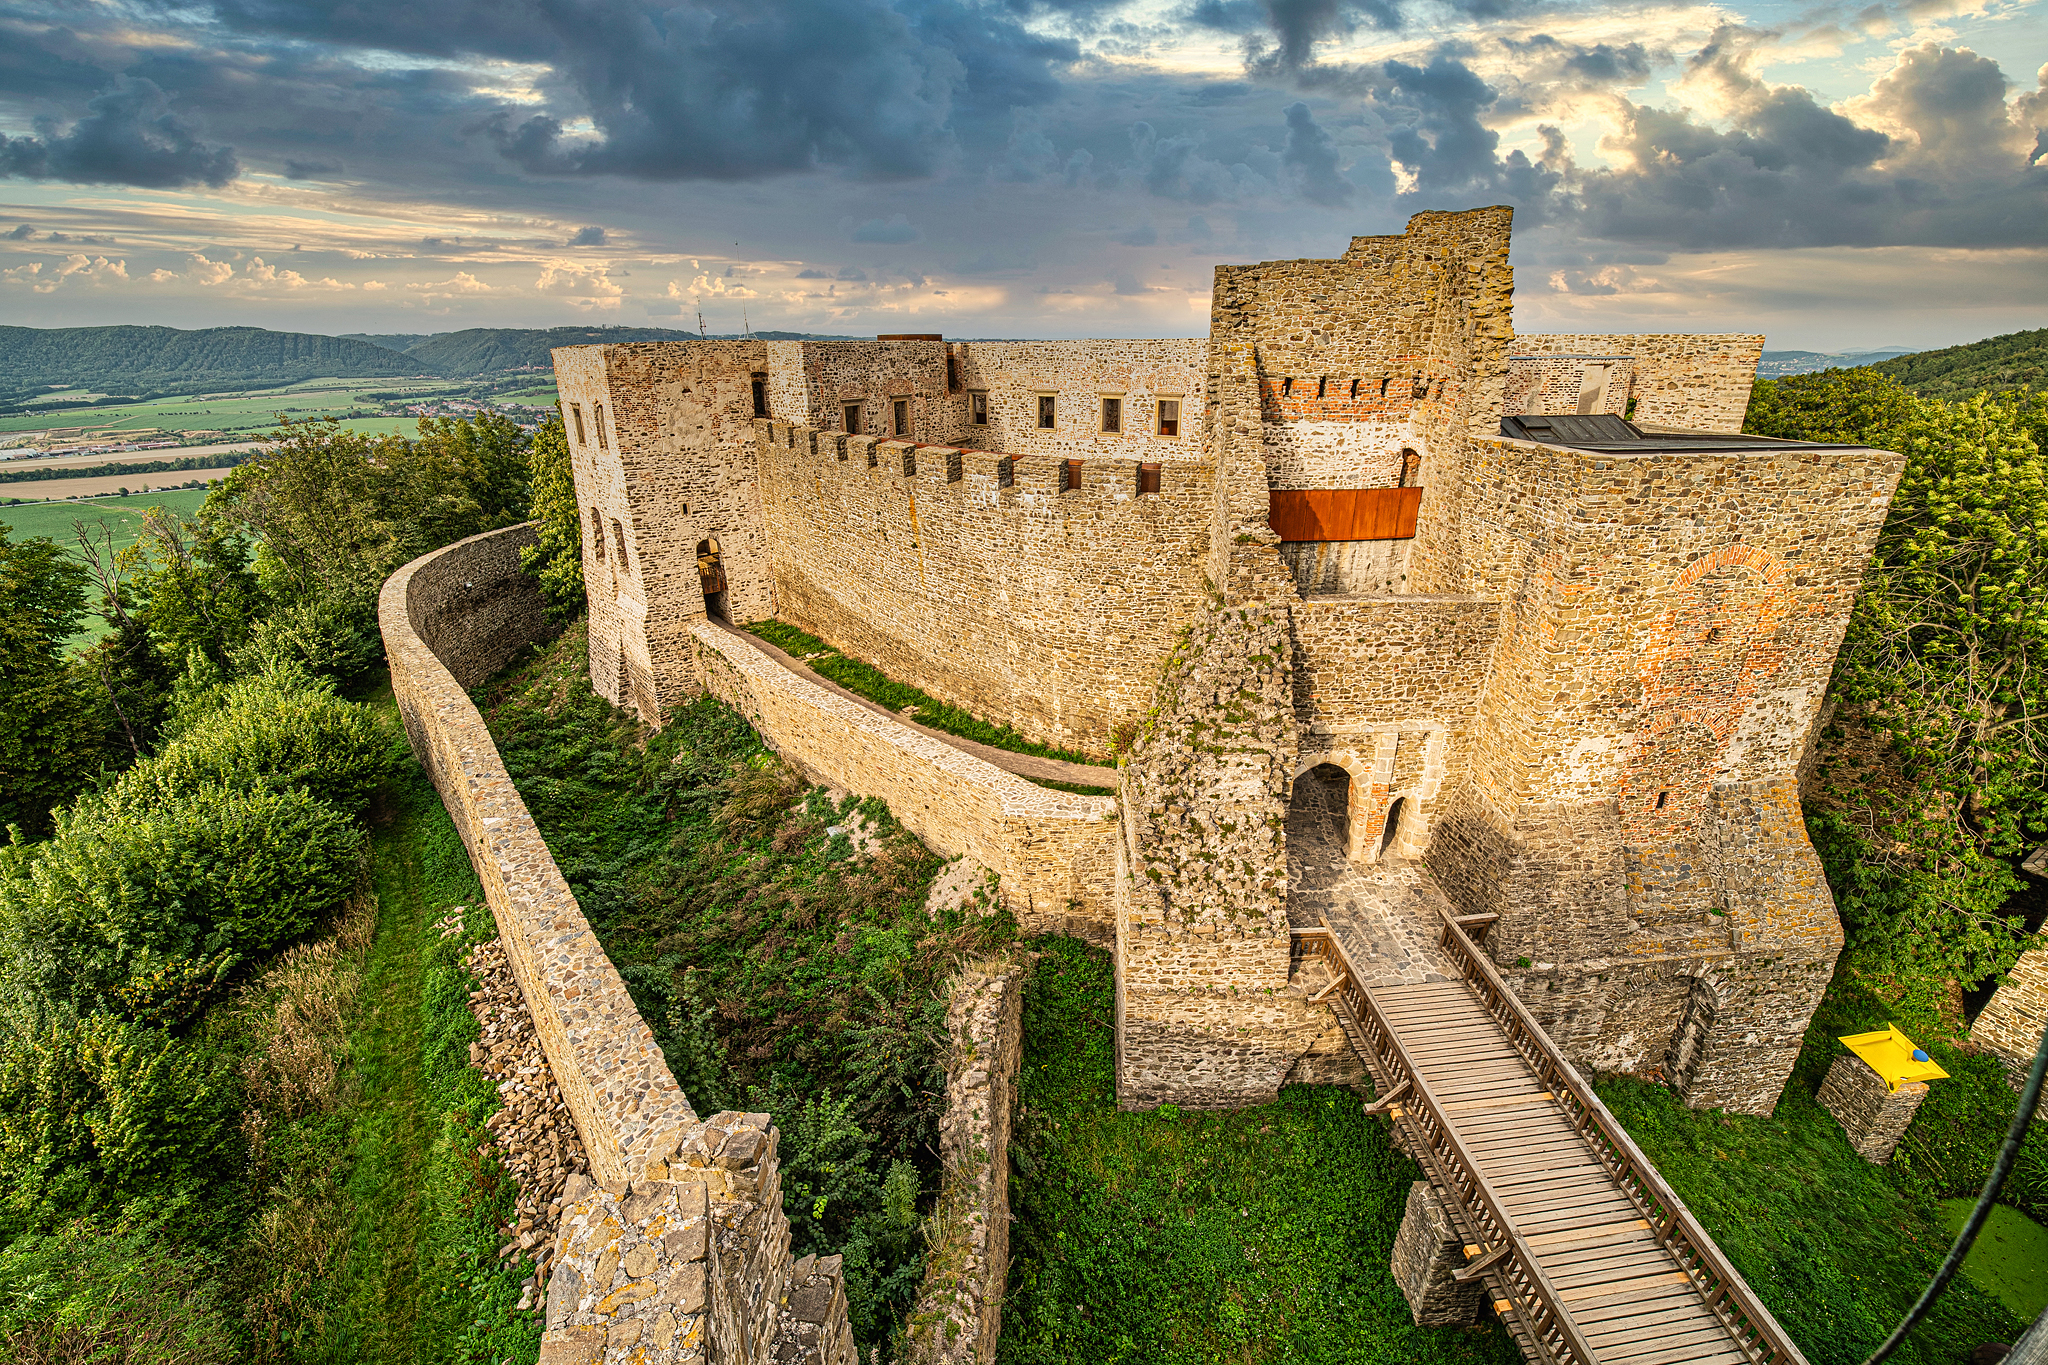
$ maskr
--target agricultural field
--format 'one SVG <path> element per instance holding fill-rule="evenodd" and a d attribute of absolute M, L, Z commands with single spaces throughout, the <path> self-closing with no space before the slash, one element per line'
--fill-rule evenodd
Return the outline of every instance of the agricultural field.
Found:
<path fill-rule="evenodd" d="M 17 540 L 46 536 L 66 546 L 74 543 L 73 521 L 104 522 L 113 528 L 115 550 L 134 544 L 141 531 L 143 509 L 160 505 L 189 516 L 197 512 L 206 497 L 205 489 L 175 489 L 120 498 L 97 498 L 87 502 L 27 503 L 0 506 L 0 521 L 9 525 L 11 538 Z"/>
<path fill-rule="evenodd" d="M 491 392 L 494 385 L 463 381 L 370 379 L 316 379 L 280 388 L 168 397 L 135 403 L 0 416 L 0 437 L 25 433 L 51 433 L 50 440 L 62 442 L 199 431 L 244 437 L 274 429 L 280 415 L 300 420 L 334 417 L 347 429 L 376 434 L 412 434 L 419 417 L 404 410 L 407 406 L 456 400 L 548 403 L 554 399 Z M 84 390 L 49 394 L 49 399 L 82 399 L 101 396 Z M 552 395 L 552 388 L 532 391 Z"/>

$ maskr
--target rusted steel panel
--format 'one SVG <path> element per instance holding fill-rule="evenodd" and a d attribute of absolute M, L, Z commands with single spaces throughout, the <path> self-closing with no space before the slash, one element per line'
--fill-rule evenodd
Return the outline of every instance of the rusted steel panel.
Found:
<path fill-rule="evenodd" d="M 1269 522 L 1282 541 L 1322 542 L 1403 539 L 1415 537 L 1421 492 L 1419 487 L 1395 488 L 1296 490 L 1269 493 Z"/>

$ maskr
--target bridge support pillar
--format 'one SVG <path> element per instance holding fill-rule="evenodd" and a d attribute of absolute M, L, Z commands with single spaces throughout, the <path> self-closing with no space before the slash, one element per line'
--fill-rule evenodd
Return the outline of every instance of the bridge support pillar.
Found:
<path fill-rule="evenodd" d="M 1414 1321 L 1419 1326 L 1471 1325 L 1478 1320 L 1486 1291 L 1482 1280 L 1459 1284 L 1452 1275 L 1467 1263 L 1461 1240 L 1438 1193 L 1428 1181 L 1413 1182 L 1391 1257 L 1392 1274 L 1408 1301 Z"/>

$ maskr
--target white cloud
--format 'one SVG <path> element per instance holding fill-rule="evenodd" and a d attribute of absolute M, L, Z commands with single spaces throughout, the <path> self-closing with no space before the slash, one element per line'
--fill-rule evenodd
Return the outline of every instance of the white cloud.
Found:
<path fill-rule="evenodd" d="M 544 265 L 534 285 L 539 293 L 568 297 L 579 309 L 617 308 L 626 291 L 609 277 L 607 266 L 590 267 L 571 263 L 550 263 Z"/>

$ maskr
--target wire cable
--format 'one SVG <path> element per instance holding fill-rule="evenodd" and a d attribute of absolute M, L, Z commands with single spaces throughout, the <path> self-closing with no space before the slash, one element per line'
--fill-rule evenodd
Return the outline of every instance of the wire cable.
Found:
<path fill-rule="evenodd" d="M 1862 1364 L 1879 1365 L 1896 1350 L 1911 1330 L 1925 1317 L 1951 1281 L 1986 1221 L 2011 1170 L 2042 1094 L 2044 1073 L 2048 1073 L 2048 1028 L 2044 1028 L 2020 1101 L 2001 1150 L 1970 1217 L 1934 1278 L 1892 1334 Z"/>

